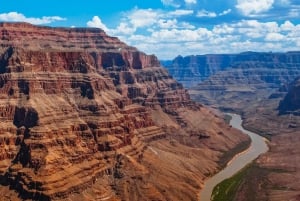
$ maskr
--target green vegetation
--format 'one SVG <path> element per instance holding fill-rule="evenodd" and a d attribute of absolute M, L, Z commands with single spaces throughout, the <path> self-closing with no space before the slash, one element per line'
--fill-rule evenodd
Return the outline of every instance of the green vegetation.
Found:
<path fill-rule="evenodd" d="M 230 178 L 225 180 L 216 186 L 213 191 L 212 196 L 212 201 L 233 201 L 236 193 L 240 185 L 241 184 L 249 166 L 250 165 L 247 166 Z"/>
<path fill-rule="evenodd" d="M 264 197 L 257 190 L 256 186 L 259 185 L 266 186 L 266 179 L 268 174 L 271 170 L 259 167 L 255 162 L 248 165 L 241 170 L 233 176 L 223 181 L 214 188 L 212 195 L 212 201 L 234 201 L 236 196 L 239 192 L 246 196 L 242 199 L 245 201 L 255 201 L 259 197 Z"/>

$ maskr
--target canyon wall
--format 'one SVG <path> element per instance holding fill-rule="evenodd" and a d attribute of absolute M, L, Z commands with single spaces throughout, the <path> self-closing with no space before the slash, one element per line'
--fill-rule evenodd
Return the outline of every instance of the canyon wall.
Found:
<path fill-rule="evenodd" d="M 215 172 L 227 162 L 234 153 L 224 154 L 233 148 L 245 144 L 248 138 L 226 125 L 220 117 L 200 104 L 192 102 L 187 91 L 162 68 L 157 58 L 153 55 L 147 55 L 113 37 L 108 36 L 101 29 L 37 27 L 26 23 L 0 23 L 0 190 L 4 200 L 24 200 L 28 199 L 39 200 L 196 200 L 205 178 Z"/>
<path fill-rule="evenodd" d="M 192 99 L 199 101 L 203 103 L 224 109 L 233 109 L 240 112 L 244 106 L 254 104 L 258 101 L 268 97 L 280 88 L 286 88 L 288 84 L 300 75 L 300 52 L 272 53 L 245 52 L 238 54 L 201 55 L 197 56 L 177 57 L 171 62 L 166 63 L 166 67 L 172 76 L 179 81 L 184 83 L 185 87 L 189 88 Z"/>
<path fill-rule="evenodd" d="M 289 114 L 300 115 L 300 77 L 298 77 L 288 86 L 288 90 L 287 93 L 284 98 L 280 103 L 278 108 L 281 114 Z"/>
<path fill-rule="evenodd" d="M 261 69 L 265 70 L 268 69 L 271 73 L 269 77 L 264 76 L 263 80 L 270 83 L 272 79 L 271 75 L 273 70 L 284 69 L 295 70 L 299 70 L 300 56 L 300 52 L 275 53 L 269 52 L 245 52 L 238 54 L 219 54 L 197 55 L 193 55 L 184 57 L 180 56 L 171 61 L 162 61 L 162 63 L 168 70 L 171 75 L 177 80 L 183 83 L 185 87 L 189 88 L 196 85 L 201 82 L 212 76 L 220 71 L 231 69 L 240 69 L 240 71 L 250 69 L 258 71 Z"/>

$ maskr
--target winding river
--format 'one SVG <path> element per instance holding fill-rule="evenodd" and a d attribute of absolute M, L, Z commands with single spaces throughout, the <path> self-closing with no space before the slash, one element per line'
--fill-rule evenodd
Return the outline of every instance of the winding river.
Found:
<path fill-rule="evenodd" d="M 259 155 L 268 151 L 268 147 L 264 138 L 254 133 L 247 130 L 243 129 L 242 124 L 242 120 L 240 116 L 241 115 L 233 114 L 227 114 L 233 117 L 232 118 L 230 122 L 231 126 L 240 130 L 244 133 L 250 136 L 252 142 L 251 143 L 250 147 L 245 151 L 241 153 L 236 155 L 227 165 L 226 168 L 225 168 L 212 177 L 208 179 L 205 183 L 203 188 L 200 193 L 200 201 L 210 201 L 211 195 L 214 187 L 221 182 L 226 179 L 232 176 L 248 164 L 259 156 Z"/>

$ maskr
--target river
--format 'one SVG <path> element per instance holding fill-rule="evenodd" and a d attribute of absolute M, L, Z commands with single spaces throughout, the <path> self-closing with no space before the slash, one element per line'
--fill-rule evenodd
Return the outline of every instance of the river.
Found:
<path fill-rule="evenodd" d="M 230 125 L 235 128 L 240 130 L 244 133 L 250 136 L 251 140 L 251 144 L 249 148 L 245 151 L 241 153 L 236 155 L 227 165 L 225 168 L 212 177 L 205 181 L 204 186 L 200 193 L 200 201 L 210 201 L 211 195 L 214 187 L 221 182 L 226 179 L 232 176 L 240 170 L 259 156 L 259 155 L 268 151 L 268 146 L 267 146 L 265 138 L 262 137 L 254 133 L 247 130 L 243 129 L 241 116 L 236 114 L 227 114 L 233 117 L 232 118 L 230 122 Z"/>

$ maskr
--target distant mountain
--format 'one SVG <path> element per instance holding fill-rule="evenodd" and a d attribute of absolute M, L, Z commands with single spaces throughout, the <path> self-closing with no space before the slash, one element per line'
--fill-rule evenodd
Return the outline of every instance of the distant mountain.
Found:
<path fill-rule="evenodd" d="M 183 57 L 179 56 L 171 62 L 164 62 L 165 66 L 173 77 L 184 84 L 185 87 L 189 88 L 192 99 L 196 100 L 203 103 L 226 109 L 240 110 L 247 106 L 257 103 L 257 101 L 267 98 L 280 88 L 283 88 L 300 75 L 300 52 L 275 53 L 247 52 L 237 54 L 215 54 Z M 276 94 L 280 96 L 283 94 Z"/>
<path fill-rule="evenodd" d="M 184 84 L 184 86 L 188 88 L 194 86 L 213 75 L 221 71 L 229 69 L 257 69 L 258 72 L 261 68 L 271 70 L 265 75 L 272 74 L 272 70 L 282 69 L 295 71 L 295 70 L 299 71 L 300 67 L 300 52 L 274 53 L 270 52 L 266 53 L 262 52 L 246 52 L 238 54 L 213 54 L 192 56 L 188 56 L 184 57 L 180 56 L 171 61 L 162 61 L 163 66 L 167 68 L 169 72 L 175 79 Z M 269 75 L 266 81 L 267 82 L 272 82 L 273 77 L 272 79 Z"/>

